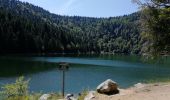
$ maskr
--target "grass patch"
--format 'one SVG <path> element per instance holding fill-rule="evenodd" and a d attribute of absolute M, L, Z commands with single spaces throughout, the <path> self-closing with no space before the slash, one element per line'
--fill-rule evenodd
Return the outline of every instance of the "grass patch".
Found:
<path fill-rule="evenodd" d="M 55 93 L 51 94 L 51 97 L 47 100 L 55 100 L 62 99 L 63 98 L 61 94 L 53 94 Z"/>
<path fill-rule="evenodd" d="M 87 90 L 83 90 L 81 94 L 78 98 L 78 100 L 84 100 L 85 96 L 87 96 L 88 92 Z"/>
<path fill-rule="evenodd" d="M 142 82 L 148 84 L 153 83 L 170 83 L 170 78 L 164 78 L 160 79 L 153 79 L 144 81 Z"/>
<path fill-rule="evenodd" d="M 23 76 L 21 78 L 20 76 L 17 80 L 16 78 L 16 82 L 10 84 L 6 84 L 2 87 L 2 91 L 0 91 L 0 100 L 39 100 L 39 98 L 44 94 L 40 93 L 29 93 L 28 88 L 29 80 L 25 80 Z M 57 100 L 62 98 L 61 94 L 57 93 L 51 93 L 51 98 L 50 96 L 49 100 Z"/>
<path fill-rule="evenodd" d="M 39 98 L 44 94 L 40 92 L 41 93 L 31 93 L 28 91 L 29 85 L 28 87 L 29 81 L 30 80 L 25 80 L 23 76 L 21 77 L 18 78 L 18 80 L 17 78 L 15 82 L 10 84 L 6 84 L 2 87 L 2 91 L 0 91 L 0 100 L 39 100 Z M 62 95 L 59 93 L 47 93 L 51 95 L 48 99 L 49 100 L 54 100 L 63 99 Z M 82 94 L 78 96 L 78 100 L 84 100 L 85 96 L 88 94 L 88 90 L 84 90 L 80 93 Z"/>
<path fill-rule="evenodd" d="M 26 96 L 14 96 L 8 97 L 4 95 L 1 94 L 0 96 L 0 100 L 39 100 L 39 98 L 44 94 L 38 93 L 33 93 L 35 94 L 31 94 Z M 47 99 L 50 100 L 55 100 L 62 99 L 62 96 L 61 95 L 56 93 L 55 95 L 54 93 L 50 95 L 52 96 Z"/>

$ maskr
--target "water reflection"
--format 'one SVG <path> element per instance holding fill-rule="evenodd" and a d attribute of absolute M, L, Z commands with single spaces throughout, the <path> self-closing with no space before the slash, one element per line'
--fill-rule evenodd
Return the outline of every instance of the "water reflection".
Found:
<path fill-rule="evenodd" d="M 26 75 L 28 74 L 41 72 L 46 71 L 53 69 L 58 66 L 57 64 L 53 63 L 41 62 L 43 61 L 37 62 L 32 62 L 31 59 L 33 58 L 18 58 L 14 57 L 8 58 L 10 57 L 4 58 L 5 57 L 1 58 L 0 59 L 0 77 L 6 77 L 17 76 Z"/>

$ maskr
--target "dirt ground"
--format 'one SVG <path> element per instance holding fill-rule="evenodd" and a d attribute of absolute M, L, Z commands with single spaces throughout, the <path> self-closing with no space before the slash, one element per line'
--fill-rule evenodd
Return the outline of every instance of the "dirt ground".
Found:
<path fill-rule="evenodd" d="M 91 100 L 170 100 L 170 83 L 157 83 L 153 84 L 137 84 L 136 86 L 126 89 L 120 89 L 120 93 L 118 94 L 109 96 L 101 94 L 95 93 L 95 97 Z"/>

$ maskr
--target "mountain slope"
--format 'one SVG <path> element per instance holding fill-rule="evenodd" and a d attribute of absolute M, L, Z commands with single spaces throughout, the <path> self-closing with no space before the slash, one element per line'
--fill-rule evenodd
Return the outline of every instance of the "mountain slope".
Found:
<path fill-rule="evenodd" d="M 53 14 L 37 6 L 28 3 L 24 3 L 17 0 L 0 0 L 0 28 L 1 26 L 0 33 L 0 53 L 59 53 L 64 53 L 62 52 L 71 53 L 113 53 L 124 53 L 128 54 L 132 53 L 139 54 L 141 46 L 138 26 L 138 22 L 140 14 L 138 13 L 132 13 L 134 14 L 124 16 L 107 18 L 95 18 L 87 17 L 71 16 L 73 17 L 67 16 L 62 16 Z"/>

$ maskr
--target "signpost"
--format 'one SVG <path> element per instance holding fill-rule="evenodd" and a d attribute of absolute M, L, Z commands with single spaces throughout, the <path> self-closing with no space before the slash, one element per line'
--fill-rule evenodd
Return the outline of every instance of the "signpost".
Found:
<path fill-rule="evenodd" d="M 69 68 L 69 64 L 64 62 L 60 62 L 62 63 L 59 63 L 59 70 L 63 71 L 62 72 L 62 95 L 64 99 L 65 86 L 65 70 L 66 72 Z"/>

